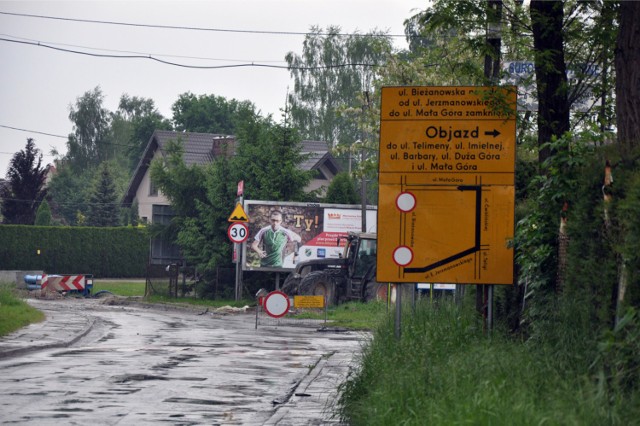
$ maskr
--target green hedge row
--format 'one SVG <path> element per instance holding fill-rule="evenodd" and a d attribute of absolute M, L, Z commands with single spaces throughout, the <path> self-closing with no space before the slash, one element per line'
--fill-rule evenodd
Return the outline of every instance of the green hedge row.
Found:
<path fill-rule="evenodd" d="M 49 274 L 91 274 L 100 278 L 144 277 L 149 253 L 149 238 L 145 228 L 119 227 L 108 228 L 88 227 L 66 227 L 11 225 L 0 225 L 0 270 L 42 270 Z"/>

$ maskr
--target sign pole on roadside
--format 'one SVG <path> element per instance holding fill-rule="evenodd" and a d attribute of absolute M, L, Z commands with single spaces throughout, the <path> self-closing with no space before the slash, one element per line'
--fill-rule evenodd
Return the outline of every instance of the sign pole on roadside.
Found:
<path fill-rule="evenodd" d="M 236 263 L 235 274 L 235 301 L 239 301 L 242 297 L 242 245 L 248 237 L 248 228 L 246 223 L 250 221 L 243 208 L 243 201 L 244 181 L 238 181 L 236 206 L 227 221 L 232 223 L 228 229 L 228 237 L 234 244 L 234 258 Z"/>

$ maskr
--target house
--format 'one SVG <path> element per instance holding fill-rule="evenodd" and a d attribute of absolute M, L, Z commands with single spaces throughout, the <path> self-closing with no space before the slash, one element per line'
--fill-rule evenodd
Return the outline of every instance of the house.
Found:
<path fill-rule="evenodd" d="M 169 141 L 181 139 L 184 147 L 184 160 L 187 165 L 200 164 L 208 164 L 216 157 L 223 155 L 231 155 L 235 150 L 236 141 L 234 136 L 216 134 L 166 131 L 156 130 L 151 137 L 139 163 L 135 170 L 121 204 L 129 206 L 137 199 L 139 216 L 142 222 L 153 223 L 165 223 L 165 218 L 173 215 L 170 208 L 170 203 L 166 196 L 154 186 L 150 179 L 149 172 L 149 166 L 152 160 L 165 155 L 164 148 Z M 314 177 L 305 189 L 306 193 L 315 190 L 325 191 L 333 177 L 340 171 L 340 167 L 331 154 L 326 143 L 319 141 L 302 141 L 301 153 L 308 154 L 308 159 L 299 165 L 301 169 L 307 171 L 314 171 Z"/>
<path fill-rule="evenodd" d="M 149 168 L 152 160 L 163 157 L 165 153 L 164 147 L 172 140 L 181 140 L 184 148 L 184 160 L 187 165 L 202 164 L 209 164 L 214 158 L 224 155 L 231 155 L 235 152 L 236 141 L 234 136 L 204 133 L 193 133 L 156 130 L 151 137 L 130 181 L 129 186 L 122 201 L 122 205 L 129 206 L 136 200 L 138 204 L 138 215 L 143 223 L 168 224 L 174 215 L 167 197 L 151 183 Z M 331 154 L 326 143 L 318 141 L 302 141 L 302 154 L 308 154 L 308 158 L 300 166 L 301 170 L 314 171 L 314 177 L 304 190 L 308 192 L 315 190 L 325 191 L 333 177 L 340 171 L 340 167 Z M 164 265 L 177 262 L 181 259 L 178 246 L 169 241 L 156 238 L 151 241 L 150 260 L 152 264 L 159 264 Z"/>

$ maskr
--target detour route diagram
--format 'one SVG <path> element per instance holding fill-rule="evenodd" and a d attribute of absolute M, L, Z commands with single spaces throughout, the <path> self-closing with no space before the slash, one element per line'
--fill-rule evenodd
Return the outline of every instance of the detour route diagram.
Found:
<path fill-rule="evenodd" d="M 407 282 L 493 284 L 513 284 L 513 251 L 509 245 L 514 233 L 515 120 L 516 88 L 472 87 L 384 87 L 382 93 L 379 174 L 379 202 L 378 229 L 390 232 L 379 232 L 377 280 L 381 282 Z"/>

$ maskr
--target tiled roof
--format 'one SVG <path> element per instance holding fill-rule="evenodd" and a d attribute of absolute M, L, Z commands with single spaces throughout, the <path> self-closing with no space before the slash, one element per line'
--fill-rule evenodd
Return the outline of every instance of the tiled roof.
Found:
<path fill-rule="evenodd" d="M 169 131 L 156 131 L 154 135 L 158 144 L 158 148 L 162 151 L 167 143 L 172 140 L 178 140 L 182 141 L 184 149 L 184 160 L 186 165 L 201 164 L 206 164 L 211 162 L 215 156 L 222 155 L 226 145 L 230 148 L 229 155 L 232 153 L 235 145 L 235 137 L 226 135 L 205 133 L 184 132 L 184 133 Z"/>
<path fill-rule="evenodd" d="M 321 161 L 329 152 L 327 143 L 322 141 L 314 141 L 306 140 L 301 142 L 302 146 L 301 153 L 304 155 L 308 155 L 308 158 L 300 164 L 300 169 L 307 171 L 311 170 L 317 167 Z"/>
<path fill-rule="evenodd" d="M 203 164 L 208 164 L 215 158 L 226 153 L 227 157 L 234 153 L 236 145 L 235 136 L 218 134 L 186 132 L 179 132 L 160 130 L 156 130 L 152 136 L 133 175 L 126 193 L 123 199 L 123 205 L 133 202 L 137 189 L 148 168 L 155 151 L 159 149 L 163 152 L 168 142 L 172 140 L 181 140 L 184 148 L 184 160 L 186 165 Z M 301 154 L 309 154 L 309 158 L 300 164 L 300 169 L 307 171 L 317 168 L 322 162 L 329 161 L 331 169 L 335 169 L 337 165 L 329 151 L 327 143 L 320 141 L 302 141 Z"/>

